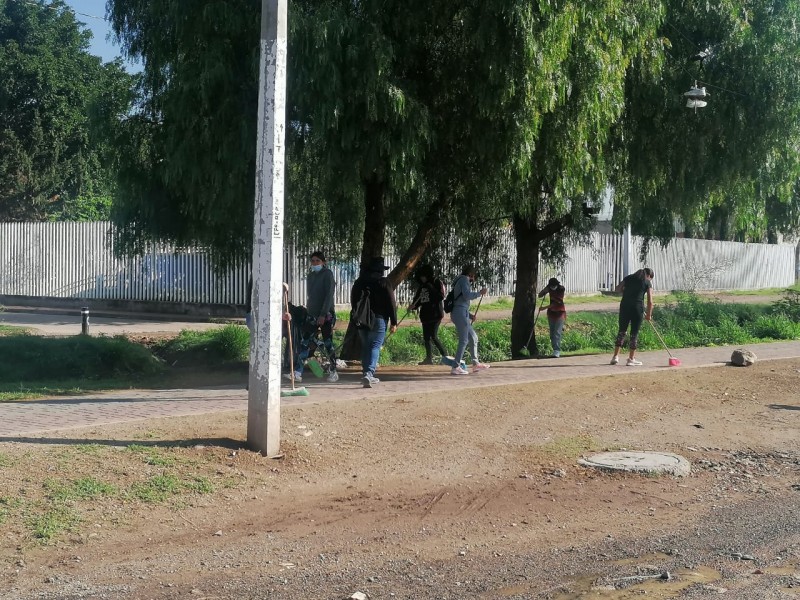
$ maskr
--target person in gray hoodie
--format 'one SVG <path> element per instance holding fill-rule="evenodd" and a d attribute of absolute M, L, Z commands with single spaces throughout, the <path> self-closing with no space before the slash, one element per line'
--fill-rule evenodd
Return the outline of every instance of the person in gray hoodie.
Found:
<path fill-rule="evenodd" d="M 333 333 L 336 322 L 334 295 L 336 283 L 332 272 L 327 266 L 324 254 L 320 251 L 315 251 L 310 256 L 310 270 L 307 277 L 307 301 L 306 305 L 307 317 L 301 328 L 302 332 L 295 362 L 295 370 L 294 377 L 295 381 L 301 382 L 305 361 L 320 343 L 317 336 L 319 331 L 322 338 L 321 343 L 324 347 L 330 363 L 327 379 L 328 382 L 335 382 L 339 379 L 336 367 L 337 362 L 335 348 L 333 342 Z M 284 376 L 291 379 L 290 373 Z"/>
<path fill-rule="evenodd" d="M 475 279 L 476 272 L 473 265 L 467 265 L 462 270 L 462 274 L 453 283 L 453 307 L 451 313 L 451 318 L 456 328 L 459 340 L 453 366 L 451 370 L 451 375 L 467 375 L 469 371 L 461 366 L 464 353 L 468 345 L 472 361 L 473 372 L 489 369 L 489 365 L 480 362 L 478 355 L 478 337 L 472 325 L 475 317 L 469 311 L 470 301 L 488 293 L 486 287 L 476 292 L 472 292 L 471 285 Z"/>

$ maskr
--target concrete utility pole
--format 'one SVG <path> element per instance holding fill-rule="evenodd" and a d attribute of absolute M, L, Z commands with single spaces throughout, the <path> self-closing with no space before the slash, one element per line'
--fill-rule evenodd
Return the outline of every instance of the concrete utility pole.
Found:
<path fill-rule="evenodd" d="M 284 172 L 287 48 L 287 0 L 262 0 L 258 118 L 258 135 L 256 165 L 256 184 L 254 226 L 252 315 L 253 319 L 253 333 L 251 340 L 247 437 L 248 447 L 268 456 L 280 454 L 280 386 L 283 295 L 283 242 Z"/>

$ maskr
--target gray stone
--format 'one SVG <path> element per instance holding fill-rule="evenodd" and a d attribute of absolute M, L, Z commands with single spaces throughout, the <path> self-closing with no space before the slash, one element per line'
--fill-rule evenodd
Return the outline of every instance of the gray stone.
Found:
<path fill-rule="evenodd" d="M 750 366 L 756 362 L 757 358 L 755 354 L 752 351 L 740 348 L 733 351 L 731 358 L 731 363 L 736 366 Z"/>

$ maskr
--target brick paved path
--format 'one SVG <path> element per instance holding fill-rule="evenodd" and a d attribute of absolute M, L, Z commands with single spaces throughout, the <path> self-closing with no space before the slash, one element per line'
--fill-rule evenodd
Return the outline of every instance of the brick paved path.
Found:
<path fill-rule="evenodd" d="M 0 403 L 0 443 L 47 432 L 152 419 L 233 411 L 247 410 L 247 393 L 244 389 L 214 388 L 172 390 L 134 390 L 69 397 L 48 398 L 29 401 Z M 378 372 L 383 381 L 371 390 L 361 388 L 358 371 L 345 372 L 337 384 L 327 384 L 309 375 L 302 384 L 310 391 L 309 397 L 283 397 L 283 406 L 318 402 L 420 394 L 430 392 L 453 394 L 463 389 L 519 384 L 548 380 L 620 375 L 640 371 L 668 371 L 666 351 L 641 352 L 638 357 L 646 364 L 642 367 L 612 366 L 608 364 L 609 355 L 570 357 L 558 359 L 517 361 L 495 364 L 488 371 L 459 377 L 449 376 L 449 369 L 442 366 L 394 368 Z M 682 360 L 682 369 L 726 365 L 735 346 L 726 347 L 682 349 L 672 352 Z M 747 345 L 762 360 L 800 357 L 800 342 L 776 343 Z"/>

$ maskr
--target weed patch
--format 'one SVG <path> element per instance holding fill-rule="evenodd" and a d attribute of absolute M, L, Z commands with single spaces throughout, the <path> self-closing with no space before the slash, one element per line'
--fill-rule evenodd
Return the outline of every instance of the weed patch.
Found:
<path fill-rule="evenodd" d="M 135 483 L 131 486 L 130 491 L 131 496 L 145 503 L 159 503 L 164 501 L 170 497 L 179 493 L 181 486 L 180 481 L 174 475 L 168 474 L 152 476 L 150 479 L 143 483 Z"/>

